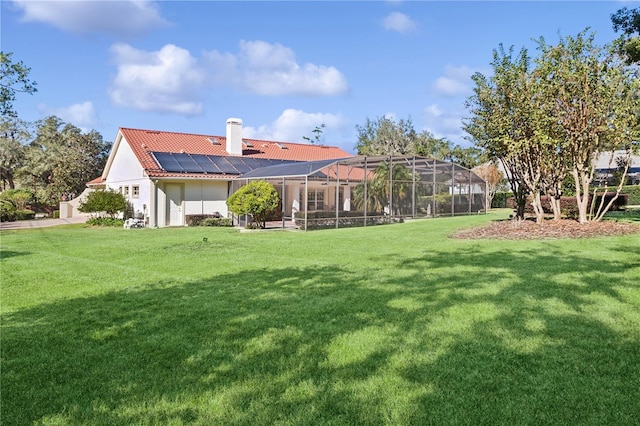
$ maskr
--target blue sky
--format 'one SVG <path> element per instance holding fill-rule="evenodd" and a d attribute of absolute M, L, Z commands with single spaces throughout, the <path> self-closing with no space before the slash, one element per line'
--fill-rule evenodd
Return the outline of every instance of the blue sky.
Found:
<path fill-rule="evenodd" d="M 38 93 L 20 96 L 14 105 L 23 120 L 33 121 L 53 114 L 85 130 L 95 129 L 107 140 L 113 140 L 119 127 L 224 135 L 226 118 L 239 117 L 244 121 L 243 137 L 303 143 L 317 125 L 327 125 L 320 142 L 353 151 L 357 141 L 357 126 L 382 116 L 412 120 L 416 131 L 426 131 L 468 147 L 460 120 L 468 115 L 464 104 L 473 87 L 470 77 L 475 71 L 489 74 L 492 51 L 500 45 L 528 48 L 535 56 L 535 39 L 542 37 L 551 45 L 562 36 L 573 36 L 588 27 L 596 33 L 596 41 L 602 45 L 615 39 L 609 16 L 622 7 L 639 7 L 640 1 L 532 1 L 446 1 L 332 1 L 234 2 L 212 1 L 63 1 L 1 0 L 1 47 L 31 68 L 30 77 L 38 83 Z"/>

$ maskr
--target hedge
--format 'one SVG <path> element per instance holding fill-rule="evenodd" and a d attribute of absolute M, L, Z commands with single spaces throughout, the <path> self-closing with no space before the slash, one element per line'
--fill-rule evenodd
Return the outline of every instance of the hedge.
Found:
<path fill-rule="evenodd" d="M 621 193 L 624 193 L 628 195 L 628 204 L 631 205 L 640 205 L 640 185 L 628 185 L 622 187 Z"/>
<path fill-rule="evenodd" d="M 578 218 L 578 210 L 576 196 L 564 196 L 560 198 L 560 207 L 562 215 L 569 218 Z M 629 195 L 621 193 L 611 206 L 609 211 L 618 211 L 623 210 L 628 204 Z M 549 199 L 547 196 L 542 196 L 541 200 L 544 213 L 549 214 L 553 213 Z M 528 196 L 524 211 L 526 214 L 533 214 L 532 198 Z M 507 200 L 507 207 L 514 209 L 516 208 L 515 198 L 510 196 Z M 604 206 L 605 206 L 609 203 L 610 199 L 614 197 L 616 193 L 608 193 L 605 195 Z M 596 208 L 599 206 L 602 198 L 602 193 L 596 196 Z M 590 194 L 589 209 L 593 198 Z"/>
<path fill-rule="evenodd" d="M 306 230 L 328 229 L 336 227 L 336 216 L 334 211 L 316 211 L 312 212 L 307 212 Z M 360 227 L 365 225 L 364 211 L 340 211 L 338 214 L 338 228 L 355 227 Z M 381 212 L 367 212 L 366 225 L 369 226 L 389 223 L 389 217 Z M 304 212 L 295 218 L 295 222 L 297 226 L 303 229 L 305 228 L 305 223 Z"/>
<path fill-rule="evenodd" d="M 186 215 L 185 217 L 186 225 L 189 226 L 201 226 L 201 224 L 205 219 L 212 218 L 219 218 L 221 217 L 220 213 L 217 212 L 212 214 L 208 214 Z"/>
<path fill-rule="evenodd" d="M 513 196 L 512 192 L 496 192 L 493 199 L 491 204 L 491 208 L 506 208 L 508 207 L 507 202 L 508 199 Z"/>
<path fill-rule="evenodd" d="M 233 226 L 233 222 L 231 218 L 226 218 L 218 217 L 220 218 L 214 217 L 210 217 L 212 218 L 205 218 L 205 219 L 201 221 L 199 226 L 207 226 L 228 227 Z"/>

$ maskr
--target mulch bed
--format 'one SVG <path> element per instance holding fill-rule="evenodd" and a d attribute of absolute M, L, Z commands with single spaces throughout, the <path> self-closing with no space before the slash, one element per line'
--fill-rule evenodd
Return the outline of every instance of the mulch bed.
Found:
<path fill-rule="evenodd" d="M 578 238 L 586 238 L 602 236 L 615 236 L 640 233 L 640 225 L 636 224 L 611 221 L 603 221 L 581 224 L 574 220 L 545 220 L 540 225 L 533 220 L 525 220 L 518 223 L 512 220 L 494 221 L 485 226 L 460 231 L 451 236 L 455 238 L 462 239 L 492 239 L 515 240 Z"/>

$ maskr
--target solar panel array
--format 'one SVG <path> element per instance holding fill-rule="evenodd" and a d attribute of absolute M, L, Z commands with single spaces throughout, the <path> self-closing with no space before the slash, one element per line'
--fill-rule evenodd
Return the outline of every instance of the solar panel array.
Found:
<path fill-rule="evenodd" d="M 185 173 L 219 174 L 234 175 L 241 175 L 260 168 L 295 162 L 291 160 L 282 160 L 240 157 L 225 157 L 209 155 L 180 153 L 152 152 L 152 154 L 164 172 Z"/>

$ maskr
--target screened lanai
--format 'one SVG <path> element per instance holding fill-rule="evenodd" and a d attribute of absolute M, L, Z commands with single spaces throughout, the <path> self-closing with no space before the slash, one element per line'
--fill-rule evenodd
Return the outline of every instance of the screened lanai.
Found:
<path fill-rule="evenodd" d="M 373 225 L 397 222 L 417 218 L 486 213 L 486 182 L 470 170 L 450 162 L 414 156 L 357 156 L 348 158 L 308 162 L 293 162 L 260 168 L 242 175 L 232 182 L 232 193 L 252 180 L 265 180 L 274 185 L 280 197 L 280 207 L 271 219 L 280 223 L 282 227 L 293 227 L 305 230 Z"/>

